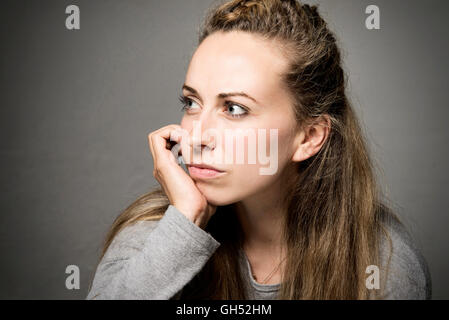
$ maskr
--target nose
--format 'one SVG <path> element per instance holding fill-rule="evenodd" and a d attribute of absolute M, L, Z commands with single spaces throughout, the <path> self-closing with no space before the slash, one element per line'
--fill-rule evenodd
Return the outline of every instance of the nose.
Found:
<path fill-rule="evenodd" d="M 215 149 L 216 145 L 216 141 L 215 136 L 218 132 L 217 131 L 215 115 L 213 112 L 213 108 L 204 108 L 200 115 L 193 120 L 191 128 L 189 135 L 189 143 L 190 147 L 194 154 L 199 153 L 199 154 L 205 151 L 209 152 Z"/>
<path fill-rule="evenodd" d="M 207 119 L 200 121 L 194 121 L 193 125 L 193 129 L 191 135 L 191 147 L 195 149 L 200 149 L 200 152 L 203 148 L 214 149 L 215 147 L 215 140 L 212 131 L 216 130 L 215 126 L 211 125 L 212 123 Z"/>

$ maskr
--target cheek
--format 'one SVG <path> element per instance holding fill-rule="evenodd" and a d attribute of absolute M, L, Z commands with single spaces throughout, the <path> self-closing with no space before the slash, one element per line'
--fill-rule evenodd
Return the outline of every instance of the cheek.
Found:
<path fill-rule="evenodd" d="M 181 120 L 180 125 L 181 128 L 190 132 L 192 127 L 192 124 L 190 120 L 188 120 L 184 115 Z"/>
<path fill-rule="evenodd" d="M 291 133 L 288 128 L 271 126 L 271 128 L 267 128 L 265 132 L 255 129 L 255 140 L 251 139 L 248 135 L 244 135 L 239 141 L 243 141 L 243 150 L 244 156 L 243 163 L 237 163 L 236 153 L 240 148 L 237 143 L 239 139 L 235 135 L 232 140 L 232 145 L 233 163 L 224 165 L 229 169 L 229 174 L 218 181 L 197 181 L 196 184 L 200 191 L 205 195 L 209 202 L 215 205 L 225 205 L 237 202 L 247 197 L 255 194 L 275 183 L 287 163 L 288 165 L 291 147 Z M 255 164 L 250 164 L 248 160 L 251 148 L 249 148 L 251 144 L 255 144 Z M 271 167 L 275 168 L 272 174 L 261 174 L 261 168 L 269 169 Z M 224 137 L 223 137 L 221 146 L 223 154 L 227 153 Z M 270 129 L 277 129 L 277 135 L 272 133 L 270 138 Z M 259 142 L 259 134 L 261 141 L 265 141 L 265 145 Z M 269 161 L 264 163 L 263 158 Z"/>
<path fill-rule="evenodd" d="M 285 128 L 281 128 L 278 130 L 277 145 L 278 161 L 280 168 L 282 163 L 283 164 L 284 164 L 291 159 L 292 149 L 292 143 L 293 141 L 291 131 Z M 269 150 L 271 149 L 267 148 L 269 152 Z"/>
<path fill-rule="evenodd" d="M 272 127 L 265 130 L 265 132 L 261 131 L 256 138 L 257 149 L 258 167 L 268 167 L 269 163 L 264 162 L 262 158 L 268 158 L 270 162 L 276 161 L 280 170 L 281 168 L 281 164 L 285 164 L 288 159 L 292 149 L 292 137 L 291 133 L 288 128 L 280 127 Z M 249 143 L 247 138 L 245 142 L 247 148 Z M 259 139 L 261 139 L 262 143 L 259 143 Z"/>
<path fill-rule="evenodd" d="M 277 174 L 273 175 L 260 175 L 259 170 L 259 166 L 253 165 L 242 165 L 233 166 L 227 177 L 215 183 L 211 181 L 206 182 L 197 180 L 196 185 L 200 192 L 205 196 L 209 203 L 219 206 L 222 206 L 238 202 L 258 193 L 270 186 L 274 184 L 278 176 Z"/>
<path fill-rule="evenodd" d="M 290 156 L 292 149 L 292 136 L 291 131 L 284 127 L 277 127 L 271 126 L 271 127 L 259 129 L 260 128 L 243 129 L 250 131 L 237 135 L 234 131 L 233 135 L 226 138 L 224 133 L 220 131 L 220 141 L 216 147 L 218 148 L 213 152 L 212 158 L 234 172 L 248 173 L 243 175 L 253 177 L 254 173 L 259 174 L 264 171 L 258 169 L 272 166 L 279 167 L 279 164 L 285 164 Z"/>
<path fill-rule="evenodd" d="M 233 151 L 234 157 L 234 162 L 231 166 L 231 173 L 227 178 L 227 184 L 223 184 L 223 187 L 229 187 L 227 193 L 230 194 L 237 192 L 242 196 L 252 194 L 274 183 L 280 176 L 285 166 L 287 165 L 290 158 L 291 142 L 291 136 L 288 130 L 279 127 L 277 131 L 270 134 L 270 129 L 266 129 L 265 133 L 262 131 L 256 131 L 254 142 L 249 136 L 243 136 L 244 146 L 244 163 L 241 164 L 236 162 L 237 138 L 233 139 L 234 147 Z M 249 163 L 250 153 L 254 153 L 253 156 L 255 163 Z M 255 149 L 248 148 L 255 143 Z"/>

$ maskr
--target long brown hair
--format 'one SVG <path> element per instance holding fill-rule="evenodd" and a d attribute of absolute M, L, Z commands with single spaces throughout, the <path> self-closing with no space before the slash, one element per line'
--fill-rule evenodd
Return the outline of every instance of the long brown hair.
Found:
<path fill-rule="evenodd" d="M 318 8 L 292 0 L 232 0 L 212 7 L 204 20 L 199 36 L 199 45 L 208 36 L 216 32 L 241 31 L 248 32 L 267 40 L 274 40 L 289 62 L 289 67 L 283 78 L 283 83 L 295 99 L 294 109 L 298 127 L 302 127 L 325 115 L 330 118 L 331 128 L 328 138 L 318 153 L 304 161 L 295 164 L 295 172 L 288 184 L 291 191 L 284 196 L 288 209 L 283 230 L 283 238 L 287 246 L 287 258 L 277 299 L 359 299 L 378 298 L 377 291 L 366 289 L 366 268 L 370 265 L 380 266 L 380 240 L 382 235 L 389 236 L 383 225 L 386 218 L 396 217 L 382 199 L 375 177 L 374 167 L 360 126 L 346 94 L 346 79 L 336 38 L 318 12 Z M 233 205 L 218 207 L 205 229 L 221 244 L 198 275 L 183 290 L 182 299 L 196 298 L 215 299 L 247 299 L 245 292 L 236 254 L 242 243 L 242 234 Z M 137 199 L 117 217 L 105 239 L 102 258 L 118 231 L 139 220 L 159 220 L 170 203 L 161 188 L 157 188 Z"/>

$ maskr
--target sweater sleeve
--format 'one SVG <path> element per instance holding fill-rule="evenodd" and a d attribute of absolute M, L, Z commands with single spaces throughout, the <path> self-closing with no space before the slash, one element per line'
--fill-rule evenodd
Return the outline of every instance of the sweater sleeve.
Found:
<path fill-rule="evenodd" d="M 192 222 L 173 205 L 169 205 L 163 217 L 158 221 L 141 221 L 125 228 L 116 235 L 97 268 L 91 288 L 86 299 L 114 299 L 159 300 L 178 299 L 182 289 L 202 268 L 220 245 L 209 233 Z"/>
<path fill-rule="evenodd" d="M 390 261 L 385 278 L 385 284 L 384 299 L 391 300 L 395 299 L 404 300 L 431 299 L 431 277 L 427 263 L 410 234 L 401 223 L 397 222 L 391 224 L 388 229 L 391 240 L 391 248 L 388 240 L 384 242 L 383 266 L 385 266 L 390 254 Z"/>

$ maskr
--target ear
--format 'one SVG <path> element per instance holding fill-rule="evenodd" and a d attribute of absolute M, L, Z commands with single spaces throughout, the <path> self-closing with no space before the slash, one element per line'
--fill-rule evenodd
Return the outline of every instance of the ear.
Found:
<path fill-rule="evenodd" d="M 294 153 L 292 157 L 292 161 L 297 162 L 303 161 L 309 158 L 318 153 L 328 137 L 331 128 L 331 124 L 330 119 L 328 115 L 323 115 L 311 124 L 304 127 L 298 132 L 294 142 L 295 148 Z"/>

